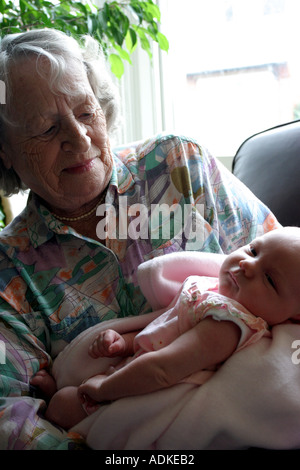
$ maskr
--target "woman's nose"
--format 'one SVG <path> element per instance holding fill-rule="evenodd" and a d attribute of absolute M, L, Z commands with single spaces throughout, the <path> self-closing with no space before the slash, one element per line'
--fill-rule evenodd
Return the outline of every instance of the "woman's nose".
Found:
<path fill-rule="evenodd" d="M 91 143 L 91 139 L 87 134 L 87 129 L 82 123 L 78 122 L 74 119 L 74 120 L 65 124 L 63 131 L 62 149 L 66 152 L 79 153 L 84 153 L 88 151 L 90 147 Z"/>

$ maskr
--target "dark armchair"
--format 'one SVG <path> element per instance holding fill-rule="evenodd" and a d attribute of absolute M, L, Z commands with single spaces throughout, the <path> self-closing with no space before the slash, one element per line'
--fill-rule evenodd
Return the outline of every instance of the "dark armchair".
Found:
<path fill-rule="evenodd" d="M 270 208 L 282 225 L 293 225 L 300 226 L 300 121 L 294 121 L 259 133 L 247 139 L 239 148 L 234 158 L 232 170 L 235 175 L 260 199 Z"/>

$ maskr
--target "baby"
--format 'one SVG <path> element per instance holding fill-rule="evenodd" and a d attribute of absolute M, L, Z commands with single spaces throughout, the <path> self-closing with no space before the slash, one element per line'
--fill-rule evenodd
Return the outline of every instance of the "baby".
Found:
<path fill-rule="evenodd" d="M 88 379 L 78 387 L 67 387 L 58 391 L 50 401 L 46 417 L 67 429 L 96 409 L 100 402 L 152 392 L 165 387 L 169 387 L 200 371 L 213 369 L 222 363 L 241 346 L 241 338 L 244 334 L 242 324 L 259 338 L 272 326 L 289 320 L 296 321 L 300 319 L 300 229 L 294 226 L 275 230 L 257 238 L 249 244 L 226 256 L 215 254 L 198 253 L 203 260 L 204 272 L 209 276 L 218 276 L 217 295 L 214 294 L 215 288 L 209 288 L 208 292 L 200 293 L 197 284 L 198 275 L 186 280 L 179 294 L 163 315 L 167 315 L 167 336 L 174 327 L 174 318 L 186 326 L 176 326 L 178 331 L 161 347 L 146 353 L 140 352 L 137 340 L 141 334 L 149 342 L 158 341 L 155 335 L 151 337 L 152 323 L 141 333 L 133 332 L 121 336 L 113 330 L 103 330 L 89 348 L 89 355 L 94 358 L 101 357 L 130 356 L 135 353 L 135 358 L 123 367 L 119 367 L 110 375 L 97 375 Z M 47 388 L 53 392 L 55 388 L 54 379 L 42 370 L 31 382 L 44 389 L 48 380 Z M 210 314 L 211 297 L 216 300 L 217 313 Z M 249 344 L 249 333 L 246 340 L 243 344 Z M 171 259 L 166 255 L 166 262 Z M 218 319 L 218 309 L 221 315 Z"/>

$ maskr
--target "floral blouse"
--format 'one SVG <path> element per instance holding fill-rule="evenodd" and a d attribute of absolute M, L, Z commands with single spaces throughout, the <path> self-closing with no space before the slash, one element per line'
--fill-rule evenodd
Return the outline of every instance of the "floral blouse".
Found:
<path fill-rule="evenodd" d="M 274 216 L 250 191 L 212 157 L 207 150 L 191 139 L 170 135 L 159 135 L 139 144 L 117 149 L 114 156 L 114 167 L 105 202 L 107 218 L 105 228 L 99 216 L 98 234 L 107 233 L 106 245 L 102 244 L 97 236 L 93 239 L 86 238 L 55 218 L 35 194 L 30 194 L 27 206 L 21 214 L 0 233 L 0 374 L 0 449 L 68 449 L 80 446 L 80 436 L 71 435 L 47 422 L 42 416 L 45 405 L 44 401 L 35 397 L 28 380 L 42 367 L 49 367 L 53 358 L 64 346 L 85 329 L 106 319 L 146 313 L 150 308 L 137 283 L 136 271 L 139 264 L 150 258 L 173 251 L 194 250 L 228 253 L 247 243 L 254 238 L 278 225 Z"/>

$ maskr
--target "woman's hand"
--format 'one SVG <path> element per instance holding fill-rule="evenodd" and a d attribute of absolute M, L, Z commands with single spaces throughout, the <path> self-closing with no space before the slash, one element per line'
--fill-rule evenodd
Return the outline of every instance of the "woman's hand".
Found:
<path fill-rule="evenodd" d="M 103 397 L 101 393 L 101 385 L 107 378 L 107 376 L 103 374 L 99 374 L 90 378 L 83 383 L 78 387 L 78 394 L 80 402 L 84 405 L 88 414 L 94 411 L 98 404 L 103 401 Z"/>

